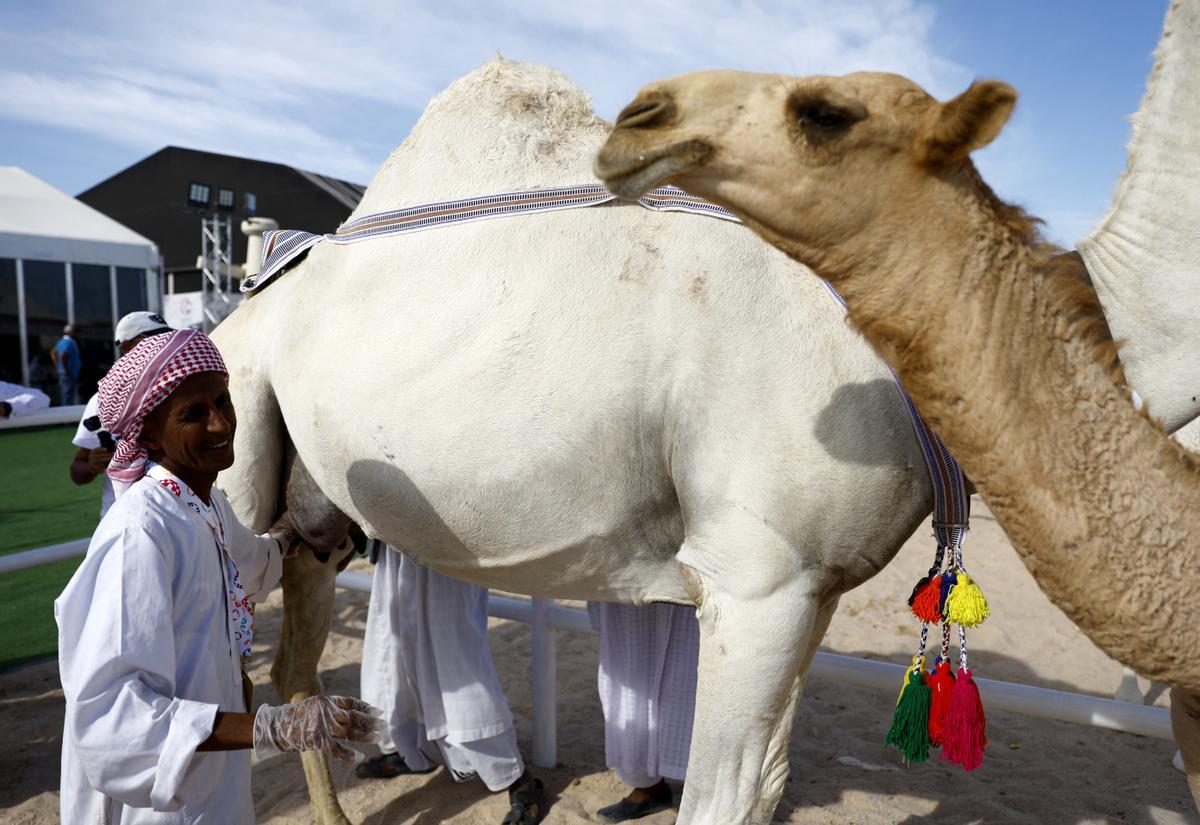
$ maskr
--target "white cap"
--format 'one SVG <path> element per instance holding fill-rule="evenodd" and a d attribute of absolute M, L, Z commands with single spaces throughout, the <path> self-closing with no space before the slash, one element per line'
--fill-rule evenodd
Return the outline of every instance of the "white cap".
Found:
<path fill-rule="evenodd" d="M 173 331 L 163 317 L 159 314 L 147 311 L 137 311 L 128 314 L 120 319 L 115 329 L 115 343 L 121 344 L 143 335 L 163 333 Z"/>

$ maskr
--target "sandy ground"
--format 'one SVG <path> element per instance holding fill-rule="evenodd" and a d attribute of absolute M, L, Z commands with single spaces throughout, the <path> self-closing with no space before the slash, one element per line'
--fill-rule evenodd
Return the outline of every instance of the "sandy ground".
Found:
<path fill-rule="evenodd" d="M 1175 748 L 1168 742 L 1000 712 L 989 713 L 990 745 L 982 768 L 970 775 L 935 760 L 913 768 L 902 767 L 896 754 L 881 747 L 896 693 L 844 686 L 813 678 L 802 702 L 790 748 L 791 776 L 776 822 L 868 825 L 934 823 L 1018 823 L 1036 825 L 1087 823 L 1200 823 L 1182 775 L 1169 765 Z M 1122 669 L 1097 650 L 1041 594 L 986 511 L 975 515 L 966 562 L 989 596 L 994 616 L 972 635 L 972 669 L 980 676 L 1111 697 Z M 56 823 L 62 701 L 54 662 L 43 663 L 0 674 L 0 823 Z M 622 788 L 603 763 L 603 726 L 594 685 L 598 645 L 594 635 L 559 634 L 559 766 L 536 772 L 546 783 L 552 805 L 544 822 L 565 825 L 596 822 L 591 812 L 621 796 Z M 844 598 L 824 645 L 826 650 L 905 664 L 915 643 L 918 625 L 904 613 L 904 598 L 930 562 L 933 547 L 922 529 L 882 574 Z M 334 767 L 345 811 L 358 824 L 500 823 L 507 805 L 476 782 L 456 785 L 443 770 L 418 778 L 359 781 L 348 767 Z M 277 756 L 254 765 L 254 794 L 259 821 L 276 825 L 311 822 L 300 761 L 295 756 Z M 366 595 L 342 591 L 322 664 L 324 684 L 330 692 L 357 694 Z M 493 620 L 491 641 L 495 662 L 517 720 L 523 752 L 530 750 L 529 627 Z M 268 683 L 269 652 L 279 630 L 279 592 L 259 612 L 253 675 L 261 701 L 278 702 Z M 654 825 L 674 822 L 669 811 L 641 821 Z"/>

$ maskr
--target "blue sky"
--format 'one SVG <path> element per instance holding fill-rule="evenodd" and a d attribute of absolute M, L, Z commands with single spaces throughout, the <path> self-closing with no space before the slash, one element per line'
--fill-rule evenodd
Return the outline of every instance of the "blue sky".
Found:
<path fill-rule="evenodd" d="M 977 159 L 996 191 L 1046 219 L 1049 237 L 1067 245 L 1087 232 L 1104 210 L 1124 162 L 1130 115 L 1138 106 L 1168 0 L 1007 0 L 998 3 L 902 0 L 608 0 L 601 2 L 446 0 L 424 3 L 377 0 L 343 2 L 207 0 L 196 4 L 135 0 L 10 4 L 0 31 L 0 164 L 20 166 L 74 195 L 165 145 L 173 144 L 282 162 L 364 183 L 413 124 L 430 96 L 496 53 L 559 67 L 592 95 L 598 113 L 610 119 L 645 81 L 696 69 L 723 67 L 802 74 L 875 69 L 906 73 L 941 98 L 958 93 L 974 78 L 995 77 L 1012 83 L 1022 95 L 1017 112 L 1002 136 Z"/>

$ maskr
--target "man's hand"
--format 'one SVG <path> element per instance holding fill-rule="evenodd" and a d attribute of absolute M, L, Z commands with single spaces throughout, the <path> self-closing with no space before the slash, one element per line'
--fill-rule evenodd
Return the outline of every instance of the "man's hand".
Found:
<path fill-rule="evenodd" d="M 282 558 L 287 559 L 296 555 L 303 540 L 289 513 L 285 511 L 275 523 L 268 529 L 267 534 L 279 540 L 282 550 Z"/>
<path fill-rule="evenodd" d="M 113 453 L 102 448 L 97 448 L 89 451 L 88 460 L 88 466 L 94 475 L 99 475 L 105 471 L 112 459 Z"/>
<path fill-rule="evenodd" d="M 353 698 L 338 696 L 314 695 L 297 703 L 274 707 L 263 705 L 257 711 L 253 725 L 253 746 L 259 758 L 282 752 L 321 751 L 344 761 L 362 761 L 363 755 L 355 749 L 346 746 L 341 742 L 375 743 L 383 726 L 382 712 L 368 704 Z"/>

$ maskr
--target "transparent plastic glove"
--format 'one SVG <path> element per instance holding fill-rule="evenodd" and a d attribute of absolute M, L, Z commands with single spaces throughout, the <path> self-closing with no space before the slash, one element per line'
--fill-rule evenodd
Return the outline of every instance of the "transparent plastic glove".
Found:
<path fill-rule="evenodd" d="M 256 756 L 260 758 L 282 752 L 321 751 L 341 760 L 351 762 L 362 761 L 364 755 L 338 741 L 371 743 L 377 741 L 382 726 L 381 711 L 362 701 L 351 697 L 316 695 L 296 703 L 279 706 L 261 706 L 256 714 L 253 729 L 253 744 Z"/>

